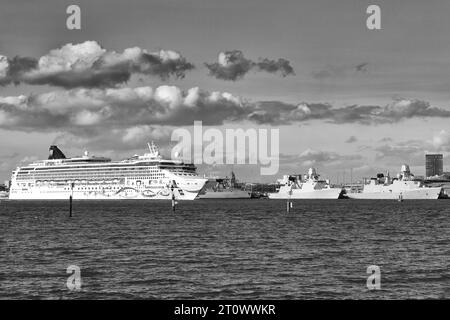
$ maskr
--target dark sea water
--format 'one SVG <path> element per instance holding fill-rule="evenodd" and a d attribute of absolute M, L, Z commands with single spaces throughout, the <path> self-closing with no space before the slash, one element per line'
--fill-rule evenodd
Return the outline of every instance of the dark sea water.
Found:
<path fill-rule="evenodd" d="M 292 211 L 288 215 L 285 201 L 265 200 L 203 200 L 180 203 L 174 214 L 168 201 L 75 201 L 73 218 L 68 218 L 68 202 L 4 201 L 0 202 L 0 299 L 67 299 L 76 298 L 99 299 L 296 299 L 383 299 L 450 298 L 450 200 L 416 201 L 303 200 L 295 201 Z M 66 267 L 77 264 L 81 270 L 82 288 L 77 292 L 68 290 Z M 381 269 L 381 290 L 368 290 L 366 285 L 368 265 L 378 265 Z"/>

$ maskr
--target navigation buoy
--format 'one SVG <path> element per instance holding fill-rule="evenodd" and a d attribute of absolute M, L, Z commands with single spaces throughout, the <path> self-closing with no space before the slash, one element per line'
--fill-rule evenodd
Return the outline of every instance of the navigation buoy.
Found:
<path fill-rule="evenodd" d="M 69 217 L 72 217 L 72 210 L 73 194 L 73 189 L 75 184 L 73 183 L 71 183 L 71 193 L 69 199 Z"/>
<path fill-rule="evenodd" d="M 171 200 L 172 208 L 173 212 L 175 212 L 177 203 L 174 192 L 174 188 L 172 184 L 171 190 L 172 194 L 172 202 Z"/>
<path fill-rule="evenodd" d="M 69 217 L 72 217 L 72 195 L 70 195 L 69 200 Z"/>
<path fill-rule="evenodd" d="M 291 202 L 292 190 L 292 185 L 291 188 L 288 192 L 289 196 L 289 197 L 287 201 L 287 213 L 289 213 L 291 208 L 293 208 L 293 203 Z"/>
<path fill-rule="evenodd" d="M 173 194 L 172 201 L 172 209 L 174 213 L 176 209 L 176 203 L 174 195 Z"/>
<path fill-rule="evenodd" d="M 290 201 L 292 200 L 288 200 L 287 203 L 287 211 L 289 214 L 290 210 L 291 209 L 293 208 L 293 202 Z"/>

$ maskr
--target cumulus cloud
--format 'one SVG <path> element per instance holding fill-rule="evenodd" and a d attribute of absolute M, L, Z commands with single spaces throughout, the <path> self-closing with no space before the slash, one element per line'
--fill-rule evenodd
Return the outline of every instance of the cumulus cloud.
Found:
<path fill-rule="evenodd" d="M 288 60 L 284 59 L 273 60 L 266 58 L 261 58 L 257 61 L 253 61 L 244 57 L 243 51 L 237 50 L 231 50 L 233 51 L 220 52 L 218 56 L 218 61 L 214 63 L 205 63 L 205 65 L 209 70 L 210 75 L 218 79 L 235 81 L 242 78 L 251 70 L 268 72 L 269 73 L 278 73 L 283 77 L 295 74 L 293 69 Z"/>
<path fill-rule="evenodd" d="M 62 132 L 57 135 L 53 142 L 55 144 L 64 146 L 72 153 L 82 149 L 93 150 L 110 150 L 111 154 L 116 153 L 123 154 L 124 156 L 129 154 L 128 150 L 136 150 L 145 148 L 147 142 L 153 141 L 161 147 L 168 146 L 173 128 L 169 127 L 141 125 L 125 128 L 105 130 L 104 128 L 90 128 L 85 131 L 70 130 L 66 132 Z"/>
<path fill-rule="evenodd" d="M 21 57 L 17 56 L 9 59 L 5 56 L 0 55 L 0 85 L 6 85 L 11 83 L 18 84 L 21 82 L 22 77 L 29 72 L 37 67 L 38 63 L 37 59 L 26 57 Z"/>
<path fill-rule="evenodd" d="M 324 150 L 320 150 L 308 148 L 299 154 L 290 155 L 284 154 L 280 154 L 280 166 L 287 169 L 291 167 L 291 173 L 298 172 L 299 167 L 304 170 L 306 170 L 311 167 L 319 168 L 319 173 L 323 174 L 330 171 L 330 169 L 335 170 L 362 167 L 367 160 L 359 154 L 341 154 L 336 152 Z"/>
<path fill-rule="evenodd" d="M 436 150 L 441 151 L 450 151 L 450 133 L 445 130 L 441 130 L 441 131 L 435 134 L 432 139 L 432 143 Z"/>
<path fill-rule="evenodd" d="M 368 67 L 369 63 L 365 62 L 366 63 L 362 63 L 355 66 L 356 71 L 362 72 L 366 72 L 368 71 Z"/>
<path fill-rule="evenodd" d="M 379 146 L 372 148 L 376 153 L 375 157 L 375 161 L 381 161 L 385 163 L 390 165 L 399 166 L 404 163 L 411 165 L 422 165 L 424 161 L 427 145 L 424 141 L 416 140 L 408 140 L 410 141 L 398 142 Z"/>
<path fill-rule="evenodd" d="M 313 78 L 319 80 L 323 80 L 333 78 L 339 78 L 353 76 L 363 73 L 366 73 L 370 70 L 368 69 L 369 63 L 365 62 L 355 65 L 327 65 L 320 69 L 313 71 L 312 74 Z"/>
<path fill-rule="evenodd" d="M 164 80 L 170 77 L 183 78 L 186 72 L 194 68 L 194 65 L 189 62 L 177 52 L 170 50 L 161 50 L 153 53 L 139 47 L 127 48 L 121 53 L 104 49 L 95 41 L 87 41 L 79 44 L 67 44 L 57 49 L 52 50 L 47 54 L 38 59 L 27 57 L 17 57 L 10 59 L 4 56 L 0 56 L 0 85 L 5 85 L 11 83 L 45 84 L 67 88 L 86 87 L 90 88 L 97 87 L 113 87 L 128 81 L 133 74 L 156 76 Z"/>
<path fill-rule="evenodd" d="M 425 160 L 425 154 L 439 152 L 445 155 L 450 153 L 450 135 L 446 130 L 437 131 L 430 139 L 414 139 L 403 141 L 395 141 L 390 138 L 384 138 L 379 140 L 378 143 L 369 145 L 361 146 L 358 148 L 360 151 L 373 152 L 375 162 L 394 167 L 395 168 L 399 167 L 401 164 L 406 163 L 412 166 L 416 166 L 423 167 Z"/>
<path fill-rule="evenodd" d="M 289 75 L 294 75 L 295 73 L 293 68 L 288 60 L 280 58 L 277 60 L 273 60 L 266 58 L 264 58 L 255 63 L 254 64 L 257 69 L 261 71 L 265 71 L 271 73 L 280 73 L 281 77 L 285 77 Z"/>
<path fill-rule="evenodd" d="M 99 128 L 126 128 L 143 125 L 191 125 L 196 120 L 202 120 L 205 125 L 212 125 L 221 124 L 225 121 L 235 121 L 243 119 L 249 113 L 248 108 L 239 98 L 225 92 L 209 92 L 203 91 L 198 88 L 192 88 L 185 92 L 177 87 L 164 85 L 154 89 L 150 87 L 127 88 L 91 89 L 75 89 L 63 91 L 56 91 L 26 96 L 0 97 L 0 128 L 15 130 L 31 131 L 86 130 L 92 127 Z"/>
<path fill-rule="evenodd" d="M 416 118 L 426 118 L 431 117 L 446 118 L 450 117 L 450 110 L 431 106 L 428 102 L 420 100 L 401 99 L 395 100 L 390 104 L 383 106 L 367 105 L 352 105 L 339 108 L 334 108 L 331 104 L 325 103 L 301 103 L 297 105 L 288 104 L 276 101 L 271 101 L 259 102 L 253 112 L 249 115 L 249 119 L 262 123 L 275 123 L 279 124 L 286 123 L 301 122 L 313 120 L 321 120 L 333 123 L 350 123 L 371 124 L 394 123 L 407 119 Z"/>
<path fill-rule="evenodd" d="M 8 73 L 9 64 L 8 60 L 6 56 L 0 55 L 0 79 L 6 79 L 6 77 Z"/>
<path fill-rule="evenodd" d="M 0 128 L 27 131 L 86 130 L 90 128 L 125 128 L 144 125 L 167 125 L 172 126 L 191 125 L 196 120 L 202 120 L 205 125 L 220 125 L 227 122 L 249 121 L 257 124 L 274 125 L 298 123 L 312 121 L 324 121 L 332 123 L 354 123 L 367 124 L 393 123 L 406 119 L 418 117 L 450 117 L 450 110 L 431 107 L 428 103 L 417 100 L 398 100 L 386 106 L 348 106 L 334 109 L 331 104 L 313 103 L 301 103 L 297 105 L 275 101 L 250 102 L 226 92 L 215 91 L 211 92 L 204 91 L 196 87 L 186 91 L 174 86 L 163 86 L 155 88 L 150 87 L 95 89 L 76 89 L 18 96 L 0 97 Z"/>
<path fill-rule="evenodd" d="M 335 152 L 326 151 L 310 149 L 307 149 L 301 153 L 298 157 L 299 162 L 304 166 L 314 166 L 326 164 L 329 165 L 334 165 L 338 164 L 347 163 L 347 164 L 351 161 L 356 160 L 360 160 L 363 158 L 359 155 L 342 155 Z"/>

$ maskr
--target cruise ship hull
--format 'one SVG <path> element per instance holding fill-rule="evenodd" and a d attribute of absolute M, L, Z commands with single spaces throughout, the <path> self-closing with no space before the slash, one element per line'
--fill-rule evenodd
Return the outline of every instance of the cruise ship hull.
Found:
<path fill-rule="evenodd" d="M 428 199 L 433 200 L 439 198 L 441 194 L 442 188 L 417 188 L 419 189 L 408 190 L 400 192 L 392 192 L 388 191 L 384 192 L 371 192 L 351 193 L 347 193 L 348 198 L 355 199 L 376 199 L 395 200 L 399 200 L 401 194 L 402 199 L 407 200 L 423 200 Z"/>
<path fill-rule="evenodd" d="M 127 187 L 123 187 L 116 191 L 105 189 L 90 191 L 73 191 L 73 193 L 62 188 L 39 188 L 35 188 L 23 189 L 19 192 L 13 192 L 9 194 L 9 200 L 67 200 L 72 195 L 74 200 L 124 200 L 128 199 L 135 200 L 172 200 L 172 193 L 170 189 L 150 190 L 152 189 L 139 190 L 135 188 Z M 176 200 L 194 200 L 198 194 L 198 192 L 182 191 L 175 190 L 174 192 Z"/>
<path fill-rule="evenodd" d="M 207 192 L 198 196 L 199 199 L 248 199 L 252 196 L 249 192 L 241 190 L 235 190 L 231 191 L 205 191 Z"/>
<path fill-rule="evenodd" d="M 292 195 L 290 195 L 286 192 L 270 193 L 268 195 L 269 199 L 338 199 L 343 191 L 338 188 L 330 188 L 328 189 L 320 189 L 312 191 L 304 191 L 300 189 L 292 189 Z"/>

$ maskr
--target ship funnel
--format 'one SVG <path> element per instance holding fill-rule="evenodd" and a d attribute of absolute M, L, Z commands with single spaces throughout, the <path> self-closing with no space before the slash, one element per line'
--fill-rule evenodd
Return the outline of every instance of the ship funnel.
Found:
<path fill-rule="evenodd" d="M 66 157 L 62 151 L 55 145 L 51 145 L 49 149 L 49 155 L 48 159 L 50 160 L 55 159 L 66 159 Z"/>

